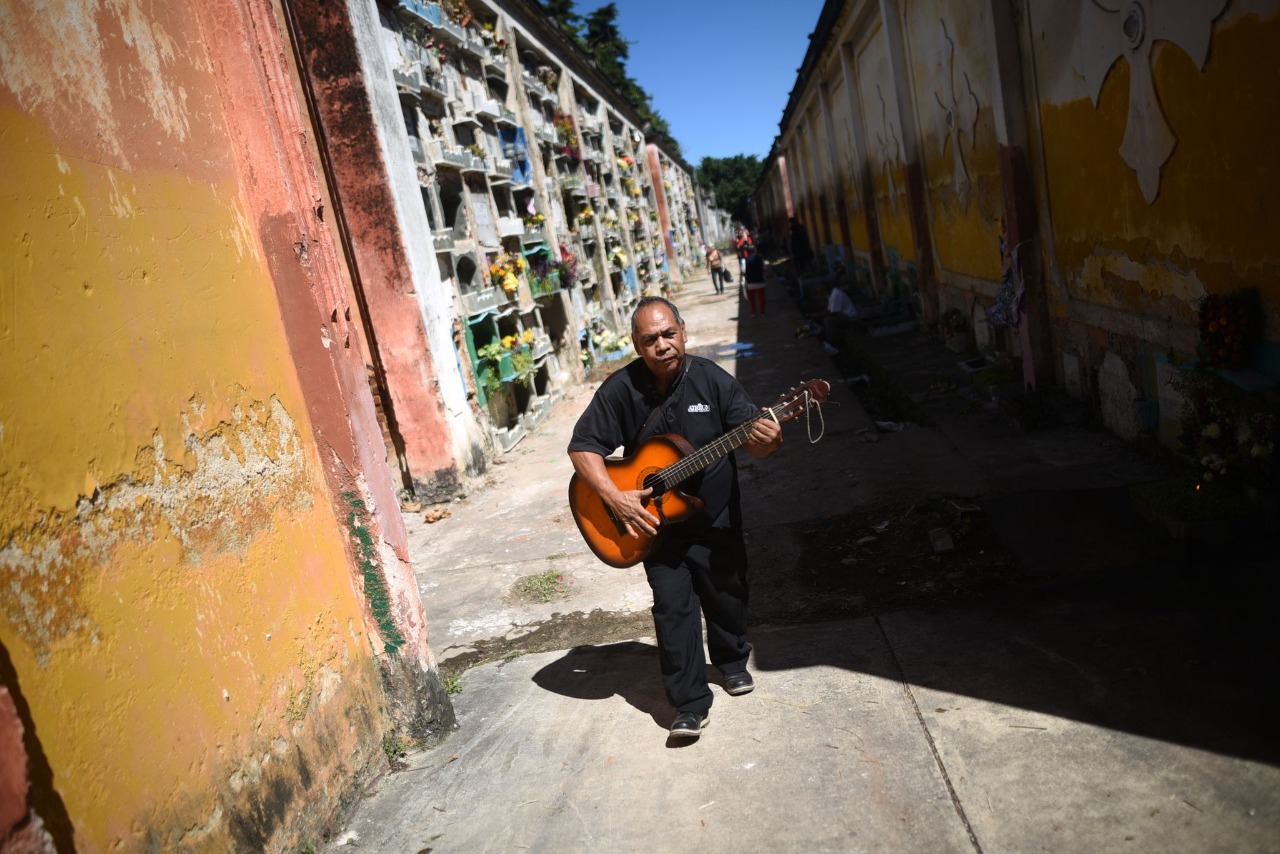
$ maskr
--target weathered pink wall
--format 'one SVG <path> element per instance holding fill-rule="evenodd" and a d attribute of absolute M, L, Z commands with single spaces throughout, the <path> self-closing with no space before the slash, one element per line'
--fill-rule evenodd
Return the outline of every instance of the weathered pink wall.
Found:
<path fill-rule="evenodd" d="M 349 234 L 356 279 L 370 320 L 373 347 L 377 348 L 391 400 L 385 401 L 404 450 L 406 461 L 418 497 L 429 501 L 448 500 L 459 490 L 459 461 L 455 459 L 443 401 L 434 384 L 438 369 L 455 370 L 448 354 L 433 358 L 415 292 L 415 280 L 409 263 L 367 87 L 390 82 L 365 80 L 346 5 L 315 0 L 291 0 L 292 19 L 301 45 L 306 82 L 313 92 L 328 163 L 336 184 L 336 199 Z"/>

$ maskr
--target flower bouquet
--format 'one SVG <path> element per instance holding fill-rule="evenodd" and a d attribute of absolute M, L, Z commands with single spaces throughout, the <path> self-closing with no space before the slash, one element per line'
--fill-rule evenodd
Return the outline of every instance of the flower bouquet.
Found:
<path fill-rule="evenodd" d="M 1201 301 L 1198 314 L 1199 330 L 1205 358 L 1212 366 L 1228 370 L 1240 370 L 1248 365 L 1258 326 L 1257 291 L 1248 289 L 1229 294 L 1210 294 Z"/>
<path fill-rule="evenodd" d="M 524 217 L 523 222 L 527 228 L 535 228 L 541 226 L 545 221 L 545 215 L 535 212 Z"/>
<path fill-rule="evenodd" d="M 519 275 L 529 266 L 523 257 L 506 253 L 502 253 L 491 262 L 489 268 L 490 279 L 493 286 L 502 288 L 509 296 L 514 295 L 519 287 Z"/>
<path fill-rule="evenodd" d="M 576 216 L 576 222 L 580 225 L 584 225 L 588 224 L 594 219 L 595 213 L 592 207 L 586 206 Z"/>
<path fill-rule="evenodd" d="M 1267 490 L 1275 486 L 1277 472 L 1275 450 L 1277 436 L 1280 431 L 1280 401 L 1275 392 L 1263 394 L 1247 392 L 1213 372 L 1201 370 L 1183 370 L 1172 383 L 1184 399 L 1181 442 L 1199 466 L 1201 480 L 1208 482 L 1220 480 Z"/>
<path fill-rule="evenodd" d="M 627 266 L 628 262 L 628 258 L 621 246 L 615 246 L 608 255 L 611 262 L 616 268 L 621 269 Z"/>

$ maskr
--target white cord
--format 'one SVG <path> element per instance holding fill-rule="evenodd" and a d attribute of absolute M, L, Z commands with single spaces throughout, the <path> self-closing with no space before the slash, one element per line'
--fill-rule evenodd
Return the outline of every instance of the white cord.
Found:
<path fill-rule="evenodd" d="M 822 439 L 825 433 L 825 422 L 820 403 L 811 402 L 809 392 L 805 391 L 806 405 L 806 428 L 809 440 L 811 444 L 816 444 Z M 813 437 L 811 426 L 811 422 L 812 408 L 818 411 L 820 423 L 820 432 L 817 438 Z"/>

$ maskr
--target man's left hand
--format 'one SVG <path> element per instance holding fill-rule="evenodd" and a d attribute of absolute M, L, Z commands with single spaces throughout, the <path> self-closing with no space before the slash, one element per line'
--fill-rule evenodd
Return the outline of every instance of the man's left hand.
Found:
<path fill-rule="evenodd" d="M 754 457 L 759 458 L 764 458 L 775 452 L 782 446 L 781 426 L 771 418 L 766 417 L 757 420 L 752 425 L 744 449 Z"/>

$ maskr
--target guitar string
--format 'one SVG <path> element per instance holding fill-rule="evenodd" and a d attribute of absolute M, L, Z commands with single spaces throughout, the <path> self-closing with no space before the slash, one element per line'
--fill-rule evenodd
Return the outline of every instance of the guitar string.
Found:
<path fill-rule="evenodd" d="M 771 408 L 767 408 L 751 419 L 688 456 L 659 471 L 657 475 L 666 490 L 673 488 L 726 454 L 741 446 L 745 441 L 751 425 L 762 418 L 771 417 L 779 421 Z M 803 393 L 804 411 L 808 419 L 811 415 L 809 408 L 813 406 L 819 406 L 819 415 L 822 420 L 821 407 L 812 400 L 810 392 L 806 389 Z M 807 430 L 811 443 L 815 443 L 822 438 L 821 432 L 817 440 L 812 438 L 812 431 L 807 419 Z M 798 398 L 778 407 L 784 411 L 799 400 Z M 825 424 L 823 420 L 821 431 L 825 433 Z"/>

